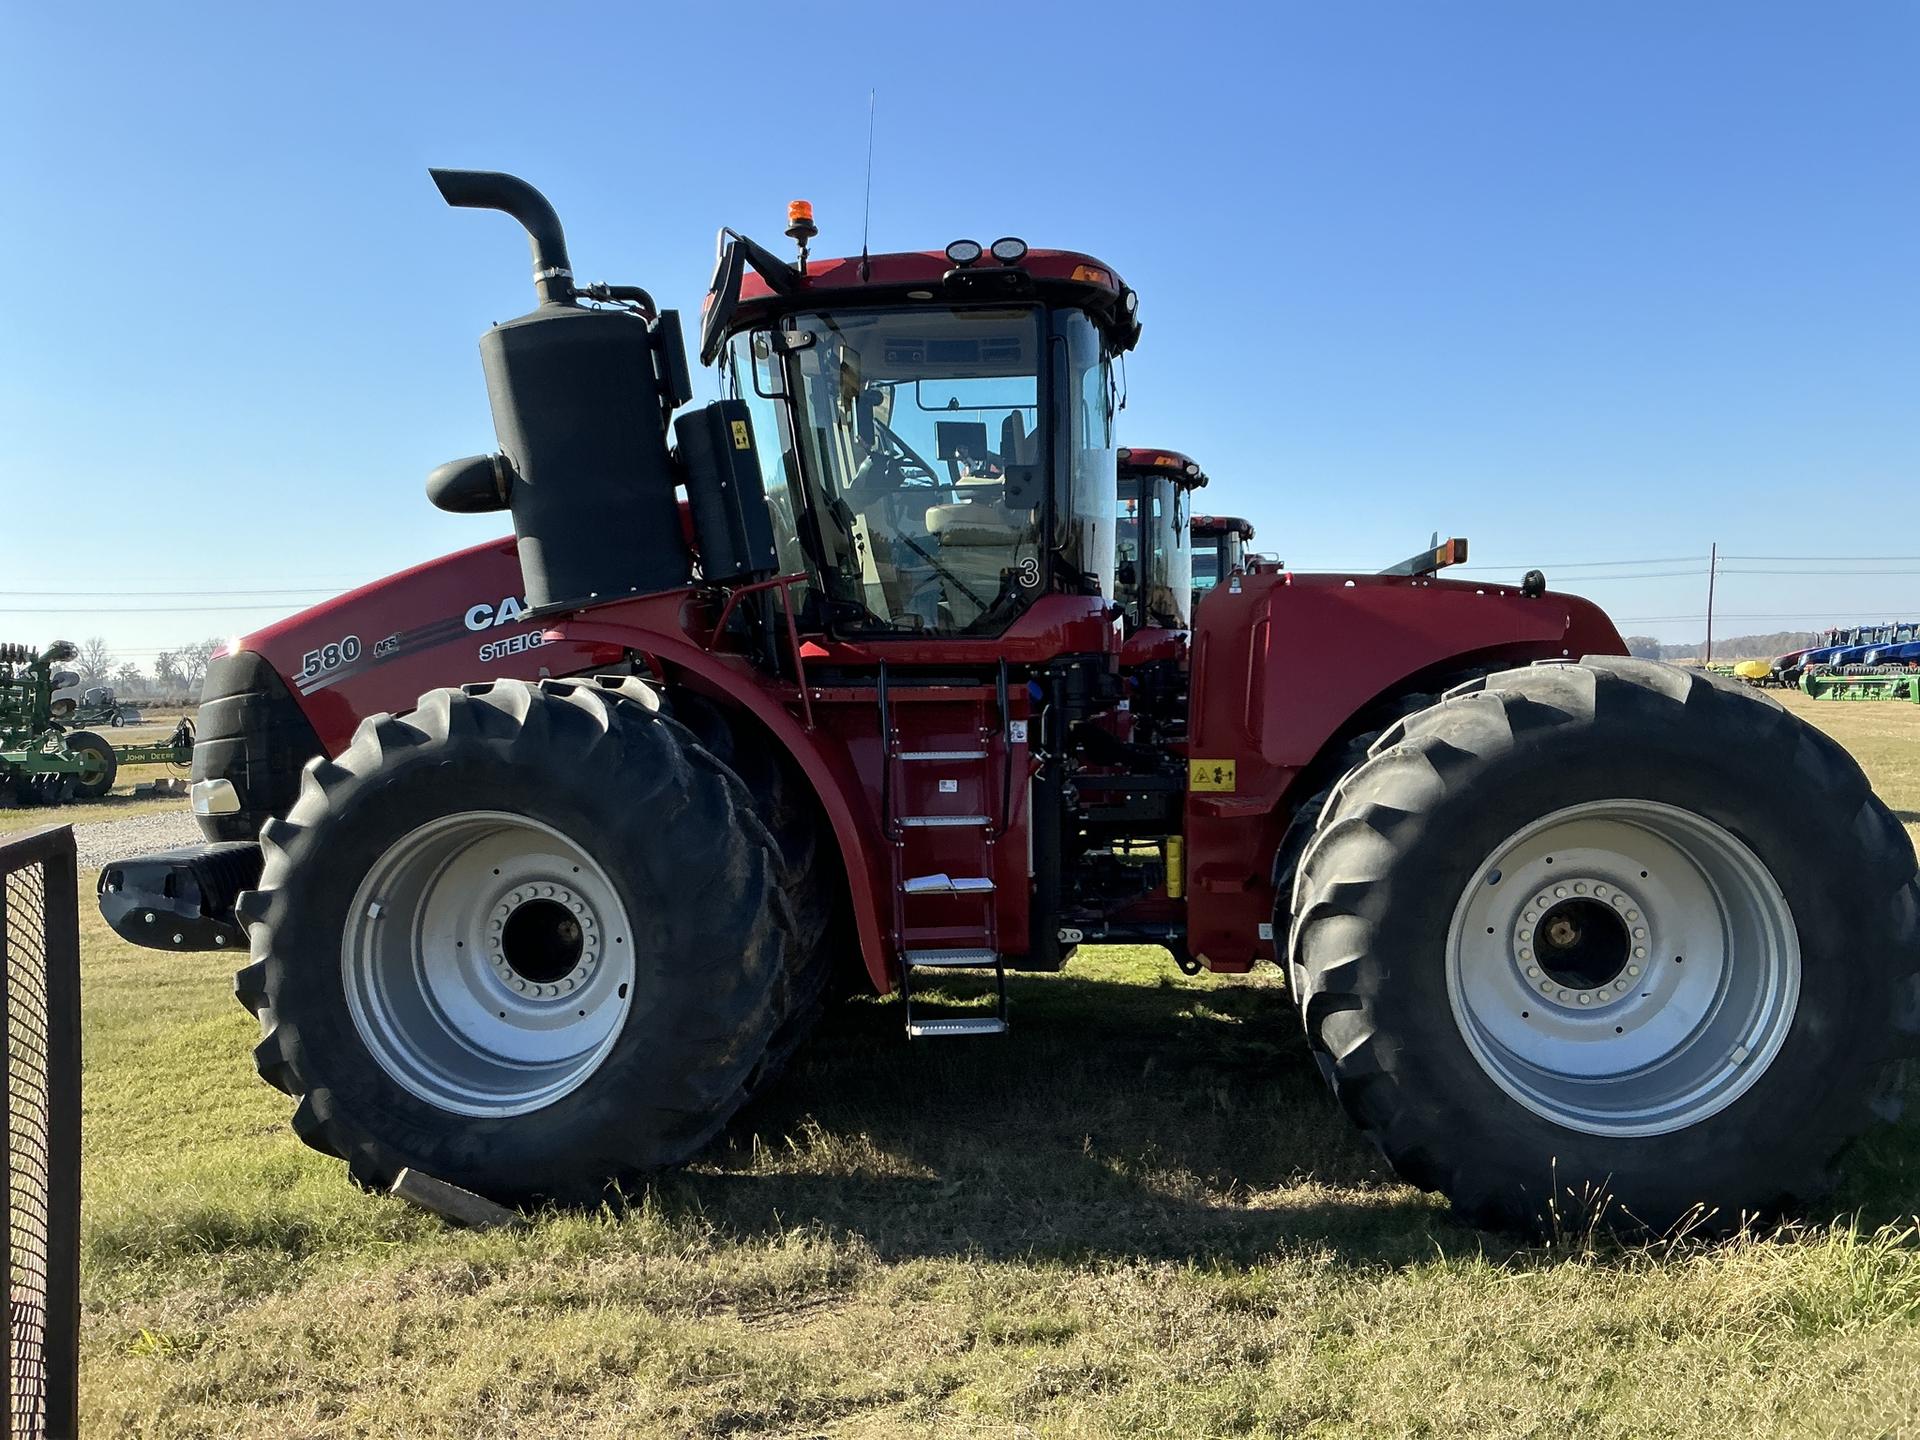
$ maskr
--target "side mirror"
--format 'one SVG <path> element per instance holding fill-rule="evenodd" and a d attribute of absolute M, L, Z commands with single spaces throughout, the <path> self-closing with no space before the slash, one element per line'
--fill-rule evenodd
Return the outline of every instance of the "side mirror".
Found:
<path fill-rule="evenodd" d="M 746 261 L 744 251 L 738 243 L 727 243 L 721 251 L 703 309 L 700 356 L 702 365 L 711 365 L 717 357 L 732 317 L 738 306 Z"/>

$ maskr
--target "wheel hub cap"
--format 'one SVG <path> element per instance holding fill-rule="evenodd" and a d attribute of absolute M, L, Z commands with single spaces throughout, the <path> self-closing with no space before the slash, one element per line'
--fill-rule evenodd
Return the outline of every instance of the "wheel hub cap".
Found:
<path fill-rule="evenodd" d="M 606 873 L 583 848 L 552 827 L 520 815 L 472 811 L 428 823 L 394 842 L 362 881 L 342 940 L 342 967 L 349 1010 L 372 1056 L 393 1079 L 420 1098 L 453 1113 L 490 1116 L 522 1114 L 552 1104 L 582 1084 L 595 1072 L 625 1025 L 636 974 L 630 920 Z"/>
<path fill-rule="evenodd" d="M 1508 838 L 1478 870 L 1457 906 L 1447 950 L 1447 989 L 1455 1018 L 1473 1056 L 1502 1089 L 1529 1109 L 1574 1130 L 1624 1136 L 1664 1133 L 1696 1123 L 1731 1103 L 1765 1071 L 1790 1027 L 1799 992 L 1799 948 L 1791 913 L 1765 865 L 1730 832 L 1698 815 L 1660 802 L 1626 799 L 1578 805 L 1545 817 Z"/>

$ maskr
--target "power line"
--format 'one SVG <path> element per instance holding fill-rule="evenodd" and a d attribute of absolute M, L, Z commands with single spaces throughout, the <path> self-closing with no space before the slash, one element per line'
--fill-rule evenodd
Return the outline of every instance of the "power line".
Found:
<path fill-rule="evenodd" d="M 1826 577 L 1857 576 L 1905 576 L 1920 575 L 1920 569 L 1880 569 L 1872 570 L 1850 569 L 1790 569 L 1755 567 L 1721 567 L 1720 574 Z"/>
<path fill-rule="evenodd" d="M 1697 569 L 1655 572 L 1643 572 L 1620 575 L 1598 575 L 1584 576 L 1576 575 L 1568 577 L 1568 584 L 1579 585 L 1609 582 L 1681 577 L 1697 577 L 1709 574 L 1708 568 L 1702 567 Z"/>
<path fill-rule="evenodd" d="M 195 606 L 58 607 L 0 607 L 0 615 L 97 615 L 114 614 L 145 615 L 174 613 L 197 614 L 210 613 L 277 611 L 287 608 L 284 604 L 269 602 L 256 604 Z"/>
<path fill-rule="evenodd" d="M 1465 570 L 1530 568 L 1555 569 L 1575 569 L 1696 562 L 1706 558 L 1696 554 L 1670 557 L 1647 557 L 1634 559 L 1602 560 L 1582 562 L 1549 562 L 1531 561 L 1502 564 L 1491 562 L 1479 562 L 1454 568 Z"/>
<path fill-rule="evenodd" d="M 318 586 L 293 589 L 231 589 L 140 590 L 0 590 L 0 597 L 20 597 L 40 599 L 93 597 L 112 598 L 179 598 L 191 596 L 204 596 L 217 598 L 252 597 L 278 597 L 291 598 L 338 593 Z"/>

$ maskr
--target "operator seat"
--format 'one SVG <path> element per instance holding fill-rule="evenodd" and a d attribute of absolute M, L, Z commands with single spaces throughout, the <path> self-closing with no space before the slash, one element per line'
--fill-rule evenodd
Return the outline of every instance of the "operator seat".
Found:
<path fill-rule="evenodd" d="M 942 563 L 985 607 L 999 595 L 1005 571 L 1017 564 L 1019 546 L 1032 540 L 1029 512 L 1013 512 L 1007 508 L 1005 480 L 961 480 L 955 490 L 966 500 L 930 507 L 926 513 L 926 528 L 939 544 Z M 1000 462 L 1003 472 L 1013 465 L 1034 463 L 1038 437 L 1027 434 L 1020 414 L 1015 410 L 1002 421 Z M 964 593 L 954 595 L 950 584 L 949 604 L 971 609 L 975 602 Z"/>

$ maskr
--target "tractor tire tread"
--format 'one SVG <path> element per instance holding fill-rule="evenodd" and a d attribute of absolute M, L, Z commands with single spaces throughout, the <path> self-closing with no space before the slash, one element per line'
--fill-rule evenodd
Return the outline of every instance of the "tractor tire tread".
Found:
<path fill-rule="evenodd" d="M 1450 690 L 1440 702 L 1400 720 L 1370 747 L 1368 758 L 1338 782 L 1300 858 L 1287 952 L 1298 1003 L 1312 1050 L 1341 1105 L 1399 1174 L 1416 1185 L 1445 1192 L 1463 1218 L 1482 1225 L 1538 1227 L 1554 1199 L 1549 1183 L 1533 1188 L 1512 1183 L 1496 1156 L 1456 1142 L 1430 1084 L 1411 1072 L 1425 1037 L 1387 1030 L 1380 1015 L 1382 1001 L 1413 957 L 1383 943 L 1384 895 L 1408 830 L 1428 814 L 1451 781 L 1504 754 L 1528 750 L 1568 727 L 1606 726 L 1610 734 L 1628 737 L 1695 717 L 1738 742 L 1743 756 L 1763 756 L 1795 777 L 1797 795 L 1821 795 L 1847 815 L 1864 916 L 1854 937 L 1890 958 L 1883 1032 L 1865 1046 L 1864 1081 L 1817 1137 L 1777 1150 L 1786 1171 L 1755 1187 L 1763 1208 L 1815 1198 L 1830 1184 L 1835 1159 L 1861 1130 L 1897 1111 L 1900 1069 L 1920 1048 L 1920 893 L 1912 844 L 1846 750 L 1768 697 L 1729 680 L 1646 661 L 1606 656 L 1569 664 L 1496 673 Z M 1659 1226 L 1689 1212 L 1683 1175 L 1662 1184 L 1642 1176 L 1635 1218 Z M 1459 1035 L 1443 999 L 1434 1024 Z"/>

